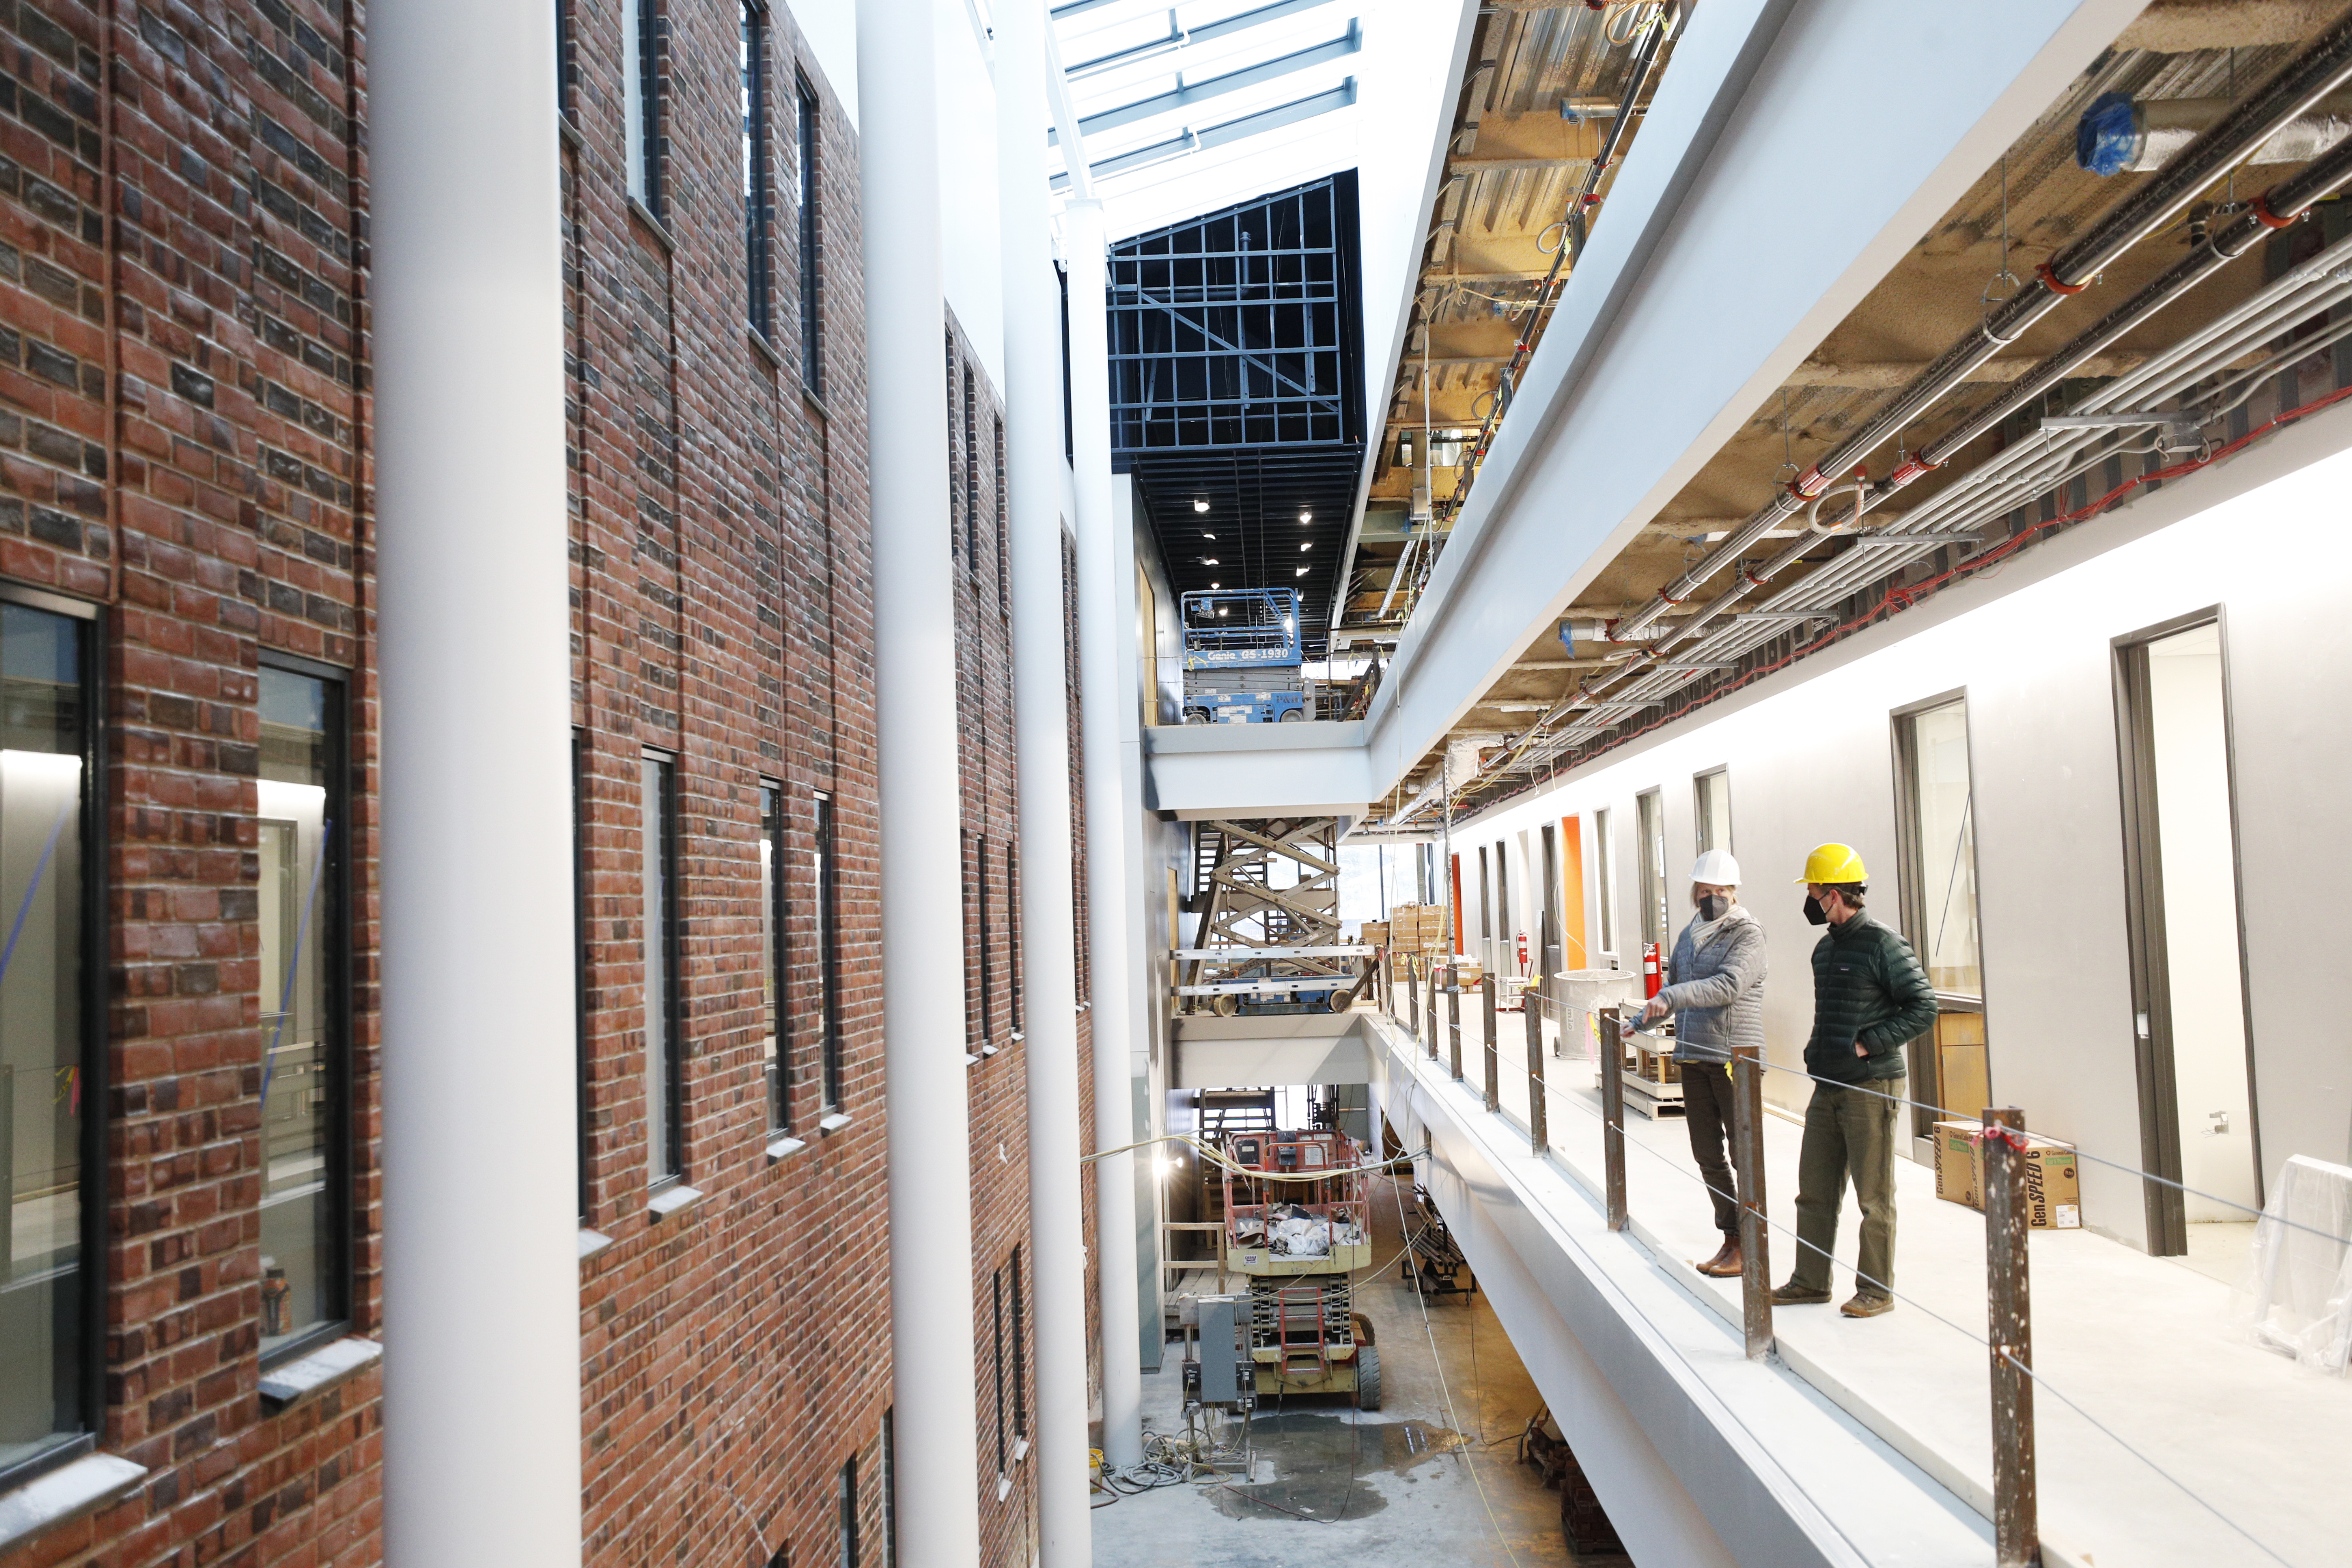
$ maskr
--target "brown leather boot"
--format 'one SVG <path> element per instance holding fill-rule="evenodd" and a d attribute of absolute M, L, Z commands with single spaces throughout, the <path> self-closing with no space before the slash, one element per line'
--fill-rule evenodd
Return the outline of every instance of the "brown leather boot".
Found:
<path fill-rule="evenodd" d="M 1719 1250 L 1712 1258 L 1696 1266 L 1697 1271 L 1704 1275 L 1716 1278 L 1738 1277 L 1743 1270 L 1742 1250 L 1739 1239 L 1737 1235 L 1727 1235 Z"/>

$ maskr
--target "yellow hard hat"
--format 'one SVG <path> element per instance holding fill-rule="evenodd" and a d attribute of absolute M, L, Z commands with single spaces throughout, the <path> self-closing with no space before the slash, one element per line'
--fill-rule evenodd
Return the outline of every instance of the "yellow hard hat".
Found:
<path fill-rule="evenodd" d="M 1868 878 L 1862 858 L 1849 846 L 1837 843 L 1825 843 L 1815 847 L 1808 856 L 1803 875 L 1795 880 L 1801 883 L 1816 884 L 1866 883 Z"/>

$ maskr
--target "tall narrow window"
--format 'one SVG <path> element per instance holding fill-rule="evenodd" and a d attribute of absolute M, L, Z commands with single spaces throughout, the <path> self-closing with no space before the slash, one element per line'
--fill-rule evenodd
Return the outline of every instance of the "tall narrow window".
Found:
<path fill-rule="evenodd" d="M 1896 764 L 1900 921 L 1939 996 L 1935 1028 L 1909 1047 L 1912 1090 L 1923 1101 L 1972 1116 L 1990 1100 L 1982 997 L 1966 699 L 1953 697 L 1897 713 L 1894 720 Z M 1935 1112 L 1914 1108 L 1914 1136 L 1932 1138 Z"/>
<path fill-rule="evenodd" d="M 0 1233 L 0 1485 L 79 1450 L 101 1408 L 92 1375 L 99 1363 L 90 1319 L 96 1293 L 81 1265 L 103 1243 L 97 1177 L 96 1094 L 89 1077 L 98 1011 L 89 993 L 98 953 L 89 941 L 91 908 L 84 871 L 93 856 L 90 779 L 89 622 L 12 601 L 0 605 L 0 897 L 11 931 L 0 968 L 0 1114 L 7 1129 L 8 1199 Z"/>
<path fill-rule="evenodd" d="M 764 339 L 771 334 L 770 246 L 772 221 L 769 169 L 768 93 L 768 16 L 763 0 L 741 0 L 740 41 L 742 176 L 748 324 Z"/>
<path fill-rule="evenodd" d="M 1618 952 L 1616 892 L 1613 877 L 1612 811 L 1602 807 L 1593 814 L 1596 854 L 1596 871 L 1601 952 L 1612 956 Z"/>
<path fill-rule="evenodd" d="M 1001 615 L 1010 614 L 1009 580 L 1008 489 L 1006 479 L 1006 444 L 1003 420 L 1000 417 L 993 422 L 993 476 L 995 533 L 995 563 L 997 595 Z"/>
<path fill-rule="evenodd" d="M 1643 942 L 1664 943 L 1668 938 L 1671 919 L 1668 905 L 1663 797 L 1657 790 L 1651 790 L 1637 795 L 1642 931 Z"/>
<path fill-rule="evenodd" d="M 798 287 L 803 382 L 810 391 L 822 395 L 820 237 L 819 179 L 819 108 L 815 95 L 804 79 L 797 83 L 796 110 Z"/>
<path fill-rule="evenodd" d="M 1008 845 L 1006 852 L 1007 878 L 1006 906 L 1009 957 L 1008 971 L 1011 1033 L 1015 1039 L 1023 1038 L 1026 1031 L 1024 987 L 1024 970 L 1022 945 L 1021 868 L 1017 840 Z"/>
<path fill-rule="evenodd" d="M 257 788 L 260 959 L 265 1047 L 261 1094 L 265 1171 L 261 1200 L 262 1353 L 282 1351 L 337 1323 L 345 1316 L 341 1249 L 344 1209 L 338 1149 L 342 1093 L 339 1011 L 342 843 L 348 833 L 339 779 L 341 683 L 266 665 L 260 673 L 261 758 Z"/>
<path fill-rule="evenodd" d="M 975 883 L 978 919 L 979 961 L 979 1030 L 983 1044 L 993 1039 L 994 963 L 994 936 L 990 919 L 990 865 L 989 842 L 985 833 L 976 837 L 977 874 Z"/>
<path fill-rule="evenodd" d="M 839 1473 L 837 1489 L 838 1568 L 859 1568 L 860 1559 L 858 1507 L 858 1487 L 856 1458 L 844 1461 Z"/>
<path fill-rule="evenodd" d="M 592 1111 L 590 1098 L 592 1062 L 588 997 L 589 892 L 591 863 L 587 797 L 592 752 L 589 737 L 583 730 L 572 732 L 573 915 L 574 935 L 576 1119 L 579 1219 L 583 1228 L 588 1226 L 593 1205 Z"/>
<path fill-rule="evenodd" d="M 657 1185 L 681 1174 L 680 1124 L 677 1071 L 674 860 L 675 786 L 674 762 L 666 754 L 648 752 L 641 756 L 641 825 L 642 944 L 646 1107 L 648 1176 Z"/>
<path fill-rule="evenodd" d="M 622 0 L 624 142 L 629 194 L 656 216 L 659 213 L 657 102 L 656 9 L 659 0 Z"/>
<path fill-rule="evenodd" d="M 814 913 L 817 948 L 817 1006 L 820 1033 L 820 1092 L 824 1108 L 827 1112 L 837 1111 L 843 1098 L 843 1058 L 838 995 L 839 952 L 836 854 L 835 845 L 835 804 L 830 795 L 816 795 L 813 856 Z"/>
<path fill-rule="evenodd" d="M 760 789 L 761 835 L 759 842 L 762 1057 L 772 1124 L 778 1131 L 788 1131 L 791 1123 L 786 1051 L 782 1028 L 782 992 L 785 972 L 782 886 L 784 865 L 782 839 L 782 786 L 763 782 Z"/>
<path fill-rule="evenodd" d="M 1016 1244 L 1012 1250 L 1009 1262 L 1009 1283 L 1012 1369 L 1011 1377 L 1013 1433 L 1024 1445 L 1027 1436 L 1025 1321 L 1023 1260 L 1020 1247 Z M 1016 1445 L 1016 1458 L 1025 1450 Z"/>
<path fill-rule="evenodd" d="M 978 565 L 980 496 L 977 400 L 976 377 L 968 364 L 962 374 L 963 507 L 965 530 L 965 564 L 968 571 L 977 574 Z"/>
<path fill-rule="evenodd" d="M 1006 1393 L 1004 1270 L 999 1268 L 992 1276 L 992 1327 L 993 1355 L 992 1360 L 995 1404 L 995 1440 L 997 1472 L 1001 1478 L 1009 1471 Z"/>
<path fill-rule="evenodd" d="M 556 100 L 560 116 L 569 117 L 572 112 L 572 98 L 570 88 L 572 36 L 571 13 L 569 0 L 554 0 L 554 20 Z"/>
<path fill-rule="evenodd" d="M 895 1449 L 895 1407 L 886 1407 L 882 1418 L 879 1442 L 881 1497 L 881 1518 L 883 1535 L 883 1568 L 897 1568 L 895 1485 L 897 1471 Z"/>
<path fill-rule="evenodd" d="M 1510 899 L 1508 870 L 1509 850 L 1507 842 L 1496 845 L 1495 860 L 1496 882 L 1496 903 L 1498 926 L 1497 934 L 1505 942 L 1507 950 L 1514 947 L 1512 942 L 1517 927 Z M 1513 952 L 1507 951 L 1504 956 L 1506 966 L 1513 961 Z"/>
<path fill-rule="evenodd" d="M 1717 769 L 1697 775 L 1694 781 L 1696 850 L 1702 854 L 1713 850 L 1732 851 L 1731 810 L 1727 770 Z"/>

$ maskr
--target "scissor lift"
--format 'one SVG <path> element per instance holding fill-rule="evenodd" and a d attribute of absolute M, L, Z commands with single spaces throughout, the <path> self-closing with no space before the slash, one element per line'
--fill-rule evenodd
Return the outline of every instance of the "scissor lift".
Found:
<path fill-rule="evenodd" d="M 1352 1309 L 1351 1274 L 1370 1262 L 1370 1211 L 1362 1166 L 1369 1154 L 1353 1139 L 1334 1130 L 1235 1133 L 1223 1139 L 1223 1152 L 1243 1171 L 1223 1171 L 1225 1270 L 1247 1278 L 1251 1300 L 1250 1348 L 1260 1396 L 1318 1394 L 1352 1394 L 1360 1409 L 1377 1410 L 1381 1395 L 1379 1360 L 1364 1321 Z M 1312 1243 L 1307 1249 L 1277 1249 L 1286 1223 L 1292 1234 Z M 1272 1181 L 1255 1173 L 1314 1179 Z M 1342 1173 L 1317 1178 L 1317 1171 Z"/>

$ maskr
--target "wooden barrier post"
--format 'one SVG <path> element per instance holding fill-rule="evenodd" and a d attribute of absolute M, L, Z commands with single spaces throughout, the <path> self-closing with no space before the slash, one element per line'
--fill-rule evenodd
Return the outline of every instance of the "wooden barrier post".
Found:
<path fill-rule="evenodd" d="M 1485 1101 L 1488 1112 L 1497 1112 L 1500 1109 L 1499 1094 L 1496 983 L 1495 975 L 1490 973 L 1483 977 L 1481 984 L 1484 1034 Z"/>
<path fill-rule="evenodd" d="M 1758 1047 L 1734 1046 L 1731 1069 L 1734 1110 L 1734 1155 L 1738 1199 L 1743 1321 L 1747 1357 L 1760 1360 L 1771 1351 L 1774 1340 L 1770 1290 L 1763 1142 L 1762 1066 Z"/>
<path fill-rule="evenodd" d="M 1613 1005 L 1601 1011 L 1601 1081 L 1604 1130 L 1604 1187 L 1608 1229 L 1620 1232 L 1627 1226 L 1626 1170 L 1623 1124 L 1622 1052 L 1620 1009 Z"/>
<path fill-rule="evenodd" d="M 1447 999 L 1449 1061 L 1451 1077 L 1458 1082 L 1464 1079 L 1461 1032 L 1461 990 L 1458 964 L 1449 963 L 1445 968 L 1445 989 Z"/>
<path fill-rule="evenodd" d="M 1984 1110 L 1983 1149 L 1992 1412 L 1994 1514 L 1997 1568 L 2039 1568 L 2038 1515 L 2031 1342 L 2026 1156 L 2022 1149 L 2023 1112 L 2014 1107 Z"/>
<path fill-rule="evenodd" d="M 1529 1100 L 1529 1125 L 1532 1153 L 1539 1155 L 1548 1151 L 1548 1106 L 1543 1059 L 1542 1020 L 1539 1000 L 1531 990 L 1523 990 L 1522 1000 Z"/>

